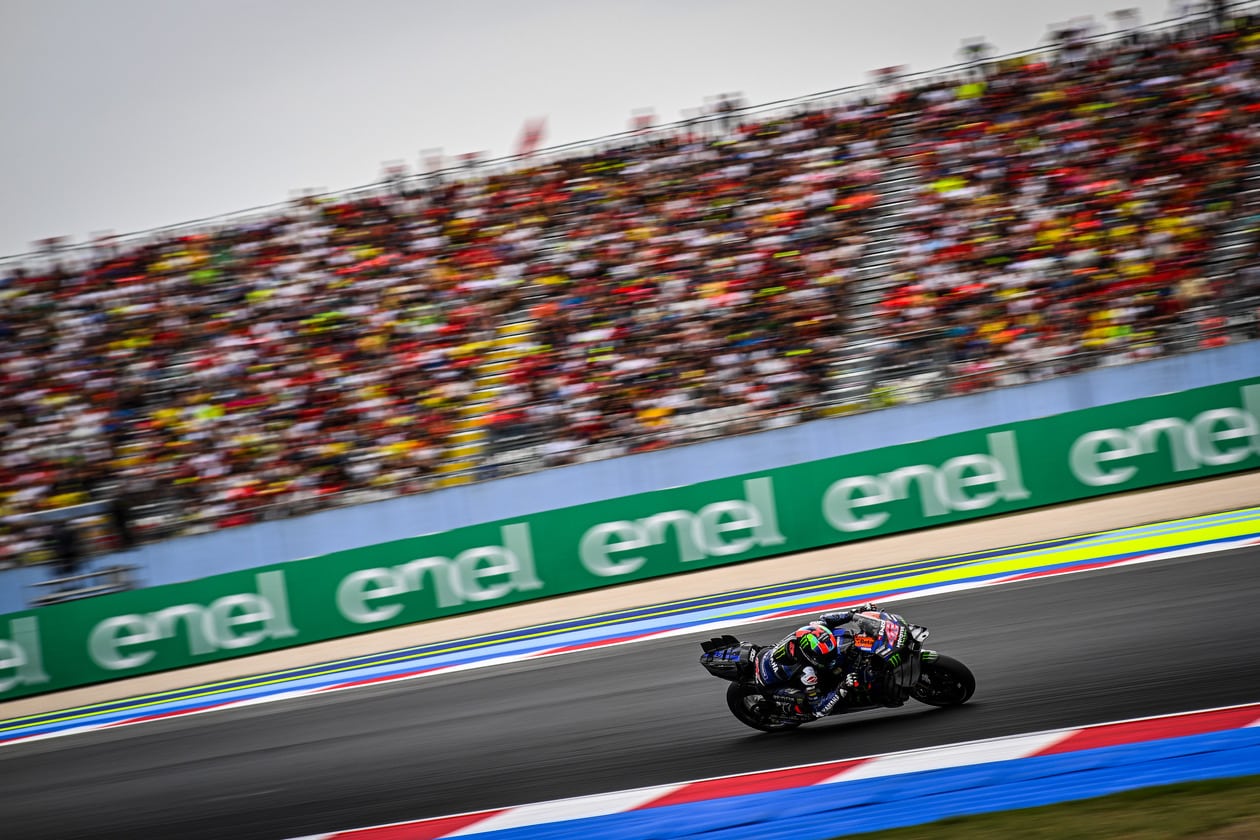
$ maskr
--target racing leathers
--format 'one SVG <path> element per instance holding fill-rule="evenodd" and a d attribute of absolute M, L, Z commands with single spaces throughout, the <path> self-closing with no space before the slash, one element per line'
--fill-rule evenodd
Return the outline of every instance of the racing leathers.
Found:
<path fill-rule="evenodd" d="M 755 673 L 758 683 L 769 690 L 785 715 L 804 718 L 819 718 L 831 713 L 856 683 L 856 676 L 846 670 L 847 656 L 852 645 L 852 633 L 844 625 L 851 621 L 856 612 L 876 609 L 869 604 L 854 610 L 845 610 L 821 615 L 818 620 L 798 629 L 775 645 L 761 650 L 755 659 Z M 822 645 L 816 642 L 822 636 Z"/>

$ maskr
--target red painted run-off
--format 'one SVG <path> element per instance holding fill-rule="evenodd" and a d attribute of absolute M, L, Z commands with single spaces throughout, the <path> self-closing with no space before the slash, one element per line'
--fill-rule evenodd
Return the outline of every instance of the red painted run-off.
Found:
<path fill-rule="evenodd" d="M 112 723 L 106 724 L 106 728 L 128 725 L 136 723 L 150 722 L 185 715 L 187 713 L 183 710 L 176 710 L 165 712 L 155 713 Z M 210 710 L 223 707 L 230 704 L 226 703 L 216 703 L 201 707 L 201 710 Z"/>
<path fill-rule="evenodd" d="M 429 667 L 401 673 L 368 677 L 323 687 L 319 691 L 329 691 L 340 690 L 352 687 L 357 687 L 415 677 L 423 674 L 435 672 L 443 669 L 435 667 Z"/>
<path fill-rule="evenodd" d="M 444 837 L 469 825 L 490 818 L 504 811 L 496 810 L 408 823 L 347 831 L 329 835 L 327 840 L 433 840 Z"/>
<path fill-rule="evenodd" d="M 1012 575 L 1001 580 L 1006 583 L 1022 581 L 1055 576 L 1062 574 L 1066 570 L 1074 572 L 1089 571 L 1102 569 L 1139 559 L 1150 555 L 1134 554 L 1128 556 L 1113 558 L 1104 561 L 1080 563 L 1063 568 L 1046 569 Z"/>
<path fill-rule="evenodd" d="M 1246 727 L 1260 720 L 1260 705 L 1234 708 L 1099 726 L 1083 729 L 1040 751 L 1034 755 L 1049 755 L 1170 738 L 1202 734 Z"/>
<path fill-rule="evenodd" d="M 548 649 L 539 653 L 541 654 L 550 655 L 591 649 L 645 639 L 657 634 L 658 630 L 652 632 L 627 635 L 604 639 L 597 639 L 580 643 Z"/>
<path fill-rule="evenodd" d="M 691 803 L 705 800 L 788 789 L 793 787 L 817 784 L 865 761 L 858 759 L 786 770 L 771 771 L 692 783 L 638 807 L 648 808 Z"/>
<path fill-rule="evenodd" d="M 1241 707 L 1180 714 L 1135 721 L 1099 725 L 1067 731 L 1051 746 L 1029 752 L 1024 758 L 1058 754 L 1232 730 L 1260 724 L 1260 703 Z M 843 781 L 845 771 L 865 765 L 878 765 L 882 757 L 870 757 L 731 776 L 682 784 L 676 787 L 666 786 L 660 797 L 626 807 L 635 810 L 687 804 L 722 798 L 777 791 L 827 782 Z M 352 830 L 326 835 L 325 840 L 435 840 L 514 809 L 507 808 L 449 817 L 445 817 L 380 827 Z M 974 762 L 984 762 L 983 755 L 972 748 L 967 752 Z"/>

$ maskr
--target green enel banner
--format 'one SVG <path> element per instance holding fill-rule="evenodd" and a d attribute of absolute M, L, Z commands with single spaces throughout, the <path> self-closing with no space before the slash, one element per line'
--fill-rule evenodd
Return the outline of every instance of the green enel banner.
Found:
<path fill-rule="evenodd" d="M 1260 467 L 1260 377 L 983 429 L 656 492 L 640 494 L 169 585 L 131 591 L 0 616 L 0 700 L 234 657 L 522 601 L 1096 496 Z"/>

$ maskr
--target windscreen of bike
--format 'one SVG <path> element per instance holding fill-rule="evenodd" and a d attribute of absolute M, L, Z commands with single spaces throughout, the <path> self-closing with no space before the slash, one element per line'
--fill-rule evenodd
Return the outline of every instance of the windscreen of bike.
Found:
<path fill-rule="evenodd" d="M 854 645 L 857 649 L 873 654 L 882 658 L 886 658 L 905 645 L 905 641 L 909 638 L 909 627 L 901 616 L 885 612 L 867 612 L 856 615 L 853 620 L 855 627 Z"/>

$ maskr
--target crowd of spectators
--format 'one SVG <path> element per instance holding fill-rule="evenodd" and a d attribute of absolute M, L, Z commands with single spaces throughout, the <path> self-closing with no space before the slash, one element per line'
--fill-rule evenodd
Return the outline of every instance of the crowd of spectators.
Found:
<path fill-rule="evenodd" d="M 1241 217 L 1237 197 L 1255 155 L 1259 35 L 1247 27 L 1203 35 L 1117 42 L 1080 55 L 1014 62 L 876 97 L 742 120 L 716 136 L 684 127 L 604 150 L 358 195 L 303 200 L 276 214 L 22 263 L 0 278 L 0 563 L 39 555 L 40 529 L 20 524 L 25 514 L 125 492 L 140 538 L 228 527 L 343 502 L 431 490 L 456 436 L 470 421 L 487 425 L 491 444 L 530 431 L 540 466 L 671 444 L 698 418 L 721 418 L 726 432 L 817 416 L 833 373 L 854 357 L 852 289 L 879 215 L 881 180 L 891 165 L 910 163 L 919 187 L 897 235 L 879 307 L 876 377 L 953 370 L 964 387 L 980 387 L 998 370 L 1064 370 L 1095 349 L 1140 358 L 1165 351 L 1167 332 L 1200 302 L 1229 298 L 1231 280 L 1204 273 L 1218 234 Z M 477 409 L 506 324 L 528 325 L 485 407 Z"/>
<path fill-rule="evenodd" d="M 857 109 L 783 117 L 721 143 L 682 134 L 602 153 L 375 196 L 304 202 L 280 216 L 126 246 L 73 267 L 51 259 L 46 270 L 14 269 L 3 281 L 5 312 L 0 321 L 0 498 L 8 514 L 81 503 L 112 482 L 140 502 L 174 500 L 180 531 L 228 527 L 271 515 L 308 510 L 355 490 L 363 498 L 428 489 L 502 322 L 533 317 L 536 349 L 513 374 L 532 419 L 564 410 L 587 412 L 590 439 L 630 438 L 649 429 L 658 413 L 687 406 L 790 405 L 817 394 L 823 370 L 808 357 L 838 336 L 843 274 L 860 249 L 861 188 L 878 175 L 877 124 Z M 0 539 L 0 553 L 30 549 L 16 529 Z M 511 384 L 499 409 L 511 411 Z M 161 524 L 139 519 L 141 534 Z"/>
<path fill-rule="evenodd" d="M 1233 227 L 1254 230 L 1257 206 L 1243 206 L 1248 167 L 1256 163 L 1260 123 L 1259 34 L 1246 29 L 1155 41 L 1140 37 L 1055 62 L 1024 60 L 992 66 L 972 85 L 930 85 L 912 93 L 914 143 L 903 151 L 915 170 L 919 186 L 898 238 L 890 285 L 882 303 L 886 337 L 882 347 L 886 364 L 906 370 L 955 371 L 954 389 L 979 388 L 1026 374 L 1055 375 L 1085 363 L 1135 361 L 1163 353 L 1178 335 L 1192 335 L 1205 347 L 1229 340 L 1219 321 L 1226 302 L 1253 299 L 1257 290 L 1240 274 L 1209 274 L 1222 233 Z"/>

